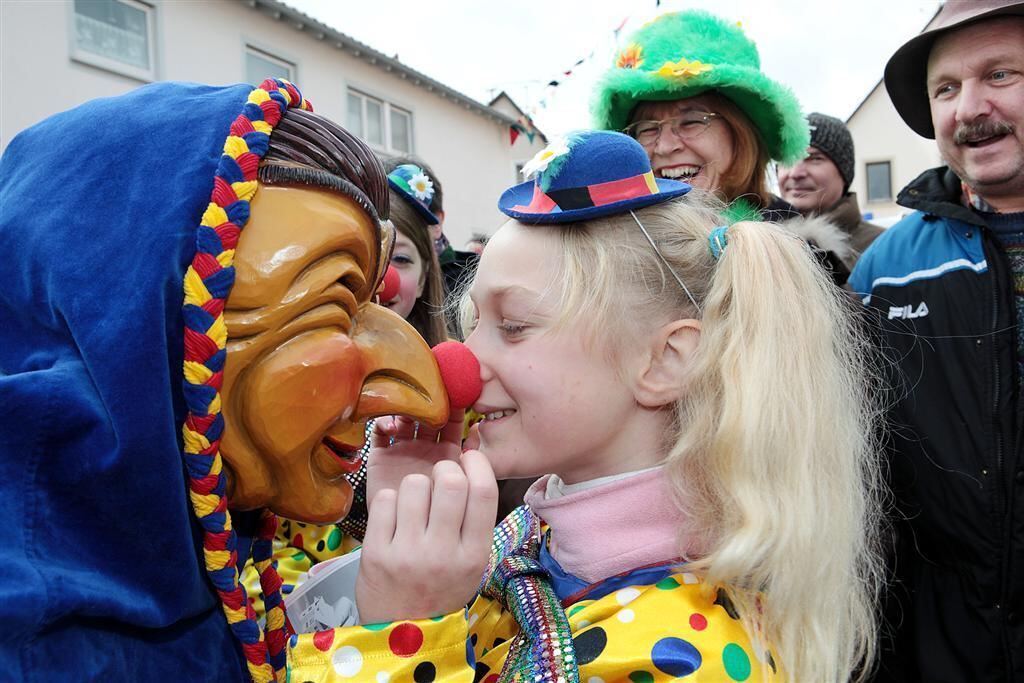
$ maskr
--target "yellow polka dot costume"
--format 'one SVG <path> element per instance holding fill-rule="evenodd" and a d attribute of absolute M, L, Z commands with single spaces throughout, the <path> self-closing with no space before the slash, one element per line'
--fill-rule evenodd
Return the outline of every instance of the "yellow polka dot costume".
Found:
<path fill-rule="evenodd" d="M 546 570 L 560 610 L 567 623 L 571 640 L 554 651 L 571 662 L 566 681 L 655 683 L 683 678 L 688 681 L 777 681 L 784 680 L 770 651 L 750 638 L 725 592 L 705 585 L 682 565 L 670 561 L 642 567 L 577 590 L 578 580 L 564 573 L 542 546 L 536 559 Z M 523 630 L 506 601 L 482 594 L 465 610 L 431 619 L 349 627 L 290 637 L 287 672 L 292 683 L 335 683 L 355 681 L 475 682 L 522 681 L 533 680 L 524 670 L 507 667 L 507 660 L 515 654 Z M 538 522 L 525 506 L 514 512 L 496 531 L 496 549 L 501 547 L 512 517 L 527 517 L 528 527 Z M 500 570 L 502 558 L 495 556 L 485 586 Z"/>

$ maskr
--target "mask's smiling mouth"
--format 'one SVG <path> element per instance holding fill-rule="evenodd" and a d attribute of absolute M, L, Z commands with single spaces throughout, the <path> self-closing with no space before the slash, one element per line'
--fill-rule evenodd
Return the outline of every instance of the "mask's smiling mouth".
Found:
<path fill-rule="evenodd" d="M 340 441 L 329 436 L 325 436 L 321 443 L 340 465 L 345 472 L 354 472 L 360 468 L 360 448 L 353 449 Z"/>

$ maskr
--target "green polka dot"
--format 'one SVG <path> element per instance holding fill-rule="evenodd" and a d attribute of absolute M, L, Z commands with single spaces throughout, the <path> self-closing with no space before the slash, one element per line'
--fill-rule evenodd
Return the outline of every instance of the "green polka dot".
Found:
<path fill-rule="evenodd" d="M 585 605 L 576 605 L 571 607 L 568 613 L 568 616 L 571 617 L 582 610 L 585 609 Z"/>
<path fill-rule="evenodd" d="M 653 683 L 654 679 L 654 675 L 646 671 L 635 671 L 629 674 L 629 680 L 635 683 Z"/>
<path fill-rule="evenodd" d="M 339 547 L 341 543 L 342 535 L 339 529 L 335 528 L 330 532 L 327 542 L 327 546 L 331 551 L 335 550 Z"/>
<path fill-rule="evenodd" d="M 672 577 L 667 577 L 656 583 L 656 588 L 663 590 L 671 590 L 679 587 L 680 585 L 676 579 Z"/>
<path fill-rule="evenodd" d="M 742 647 L 734 643 L 729 643 L 724 649 L 722 655 L 723 663 L 726 671 L 732 680 L 737 681 L 745 681 L 751 676 L 751 665 L 749 657 Z"/>
<path fill-rule="evenodd" d="M 381 623 L 373 624 L 368 624 L 362 625 L 366 630 L 373 631 L 381 631 L 385 629 L 392 624 L 391 622 L 385 622 Z"/>
<path fill-rule="evenodd" d="M 291 559 L 298 561 L 304 560 L 306 556 L 304 552 L 303 551 L 299 551 L 297 552 L 291 556 Z"/>
<path fill-rule="evenodd" d="M 444 620 L 444 615 L 440 615 L 440 616 L 431 617 L 430 620 L 434 622 L 440 622 L 443 618 Z"/>

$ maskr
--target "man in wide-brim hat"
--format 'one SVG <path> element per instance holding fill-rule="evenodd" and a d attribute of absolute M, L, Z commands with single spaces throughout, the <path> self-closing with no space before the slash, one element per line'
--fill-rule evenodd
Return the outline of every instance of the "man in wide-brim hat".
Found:
<path fill-rule="evenodd" d="M 886 603 L 887 623 L 883 629 L 881 678 L 889 681 L 1024 681 L 1024 425 L 1021 389 L 1024 378 L 1024 333 L 1017 328 L 1024 315 L 1024 1 L 950 0 L 940 11 L 933 28 L 910 40 L 893 55 L 885 70 L 885 85 L 899 114 L 917 134 L 935 139 L 946 165 L 924 172 L 899 194 L 898 203 L 916 211 L 880 236 L 864 254 L 850 277 L 850 284 L 880 316 L 883 341 L 896 372 L 888 468 L 899 512 L 893 582 Z"/>

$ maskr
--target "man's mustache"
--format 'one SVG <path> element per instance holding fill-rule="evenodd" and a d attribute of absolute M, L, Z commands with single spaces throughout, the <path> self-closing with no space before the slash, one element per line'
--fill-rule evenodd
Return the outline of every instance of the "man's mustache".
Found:
<path fill-rule="evenodd" d="M 970 142 L 1013 133 L 1015 127 L 1011 123 L 1004 121 L 992 121 L 985 120 L 969 123 L 959 124 L 954 133 L 953 139 L 956 144 L 964 144 Z"/>

